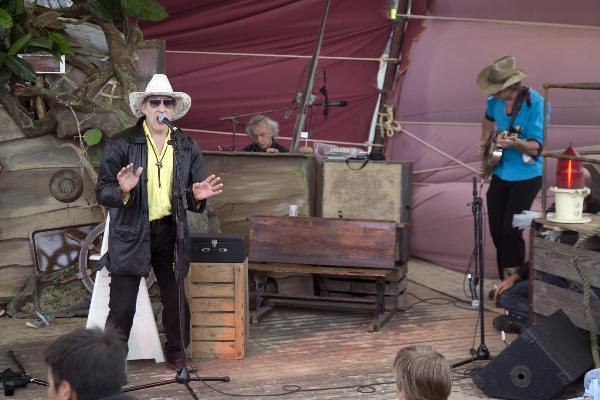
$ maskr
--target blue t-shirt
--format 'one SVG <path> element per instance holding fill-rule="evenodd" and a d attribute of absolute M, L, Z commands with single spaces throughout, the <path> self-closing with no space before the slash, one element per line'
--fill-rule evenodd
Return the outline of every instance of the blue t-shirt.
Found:
<path fill-rule="evenodd" d="M 504 149 L 502 157 L 499 163 L 493 170 L 493 174 L 506 181 L 519 181 L 531 179 L 542 175 L 542 165 L 543 159 L 541 155 L 531 164 L 526 163 L 523 159 L 523 153 L 515 148 L 511 147 Z M 530 88 L 530 104 L 524 99 L 521 107 L 512 127 L 521 127 L 521 131 L 519 135 L 519 139 L 524 140 L 535 140 L 542 144 L 543 140 L 543 111 L 544 99 L 538 92 Z M 497 131 L 504 131 L 509 129 L 512 116 L 507 115 L 505 111 L 505 101 L 496 98 L 492 96 L 487 99 L 486 118 L 495 122 Z M 548 125 L 550 116 L 550 105 L 548 105 Z"/>

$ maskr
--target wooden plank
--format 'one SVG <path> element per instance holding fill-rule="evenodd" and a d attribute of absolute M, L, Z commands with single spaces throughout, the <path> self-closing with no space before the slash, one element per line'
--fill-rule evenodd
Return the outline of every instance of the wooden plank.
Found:
<path fill-rule="evenodd" d="M 194 312 L 194 310 L 191 314 L 191 322 L 192 326 L 203 326 L 226 327 L 234 327 L 235 323 L 234 319 L 235 315 L 233 312 Z"/>
<path fill-rule="evenodd" d="M 592 220 L 591 222 L 583 224 L 571 224 L 552 222 L 544 218 L 535 219 L 534 221 L 535 223 L 547 228 L 559 231 L 571 231 L 583 233 L 590 233 L 599 228 L 600 226 L 600 215 L 588 215 Z"/>
<path fill-rule="evenodd" d="M 0 240 L 28 238 L 29 232 L 64 226 L 69 226 L 85 224 L 93 224 L 102 222 L 104 218 L 100 208 L 82 207 L 68 207 L 21 217 L 11 218 L 0 218 L 0 229 Z"/>
<path fill-rule="evenodd" d="M 396 224 L 391 221 L 355 220 L 334 218 L 266 217 L 250 217 L 250 241 L 249 260 L 253 262 L 273 262 L 358 267 L 393 268 L 395 264 Z"/>
<path fill-rule="evenodd" d="M 247 262 L 246 262 L 235 267 L 235 341 L 234 350 L 236 359 L 244 359 L 248 334 L 248 307 L 249 307 L 247 299 L 248 293 Z"/>
<path fill-rule="evenodd" d="M 385 275 L 385 279 L 386 283 L 398 283 L 406 278 L 407 266 L 408 265 L 404 264 L 396 267 L 393 271 L 391 271 Z M 323 275 L 324 278 L 331 278 L 342 281 L 356 282 L 360 282 L 364 283 L 369 282 L 375 282 L 377 278 L 373 277 L 345 277 L 338 275 Z"/>
<path fill-rule="evenodd" d="M 395 272 L 385 269 L 379 270 L 372 268 L 350 268 L 330 266 L 310 265 L 279 263 L 270 263 L 248 262 L 249 270 L 254 271 L 292 273 L 313 273 L 327 275 L 339 275 L 365 277 L 379 276 L 384 277 Z"/>
<path fill-rule="evenodd" d="M 215 264 L 195 263 L 191 263 L 191 283 L 230 283 L 234 282 L 234 273 L 233 266 L 237 264 Z"/>
<path fill-rule="evenodd" d="M 11 265 L 15 265 L 28 266 L 33 265 L 29 243 L 28 239 L 13 239 L 9 240 L 0 241 L 0 253 L 3 257 L 0 257 L 0 267 Z"/>
<path fill-rule="evenodd" d="M 360 280 L 353 280 L 345 278 L 323 278 L 323 285 L 325 290 L 332 293 L 337 292 L 353 294 L 369 294 L 373 295 L 376 294 L 376 285 L 374 281 Z M 406 279 L 399 282 L 385 282 L 384 293 L 386 295 L 400 295 L 406 288 Z"/>
<path fill-rule="evenodd" d="M 234 341 L 236 337 L 236 329 L 232 327 L 195 327 L 192 331 L 192 341 Z"/>
<path fill-rule="evenodd" d="M 192 341 L 192 349 L 194 357 L 203 358 L 218 358 L 233 359 L 235 355 L 234 346 L 233 342 L 205 341 Z"/>
<path fill-rule="evenodd" d="M 25 266 L 21 265 L 8 265 L 0 267 L 0 304 L 6 304 L 14 297 L 19 294 L 24 284 L 33 274 L 33 266 L 29 265 Z"/>
<path fill-rule="evenodd" d="M 234 299 L 220 299 L 198 298 L 192 298 L 191 303 L 192 309 L 197 312 L 224 312 L 222 311 L 233 312 L 234 310 Z"/>
<path fill-rule="evenodd" d="M 534 313 L 541 314 L 547 316 L 560 309 L 564 311 L 575 325 L 582 329 L 589 330 L 585 321 L 585 314 L 583 304 L 583 295 L 574 291 L 549 284 L 538 280 L 534 280 L 533 289 L 534 296 L 533 299 Z M 600 301 L 591 298 L 592 314 L 596 321 L 600 321 Z"/>
<path fill-rule="evenodd" d="M 540 271 L 572 280 L 572 281 L 581 282 L 581 278 L 570 260 L 573 247 L 562 243 L 554 242 L 537 237 L 533 237 L 533 244 L 534 248 L 533 255 L 533 264 L 536 271 Z M 578 251 L 579 259 L 590 280 L 592 286 L 600 287 L 600 252 L 582 249 Z"/>
<path fill-rule="evenodd" d="M 42 169 L 8 172 L 2 172 L 0 179 L 0 193 L 2 193 L 2 206 L 0 209 L 0 218 L 14 218 L 28 216 L 71 207 L 87 207 L 91 203 L 95 202 L 94 190 L 95 185 L 91 183 L 90 179 L 83 179 L 84 186 L 82 196 L 72 203 L 68 204 L 61 203 L 52 196 L 48 188 L 51 177 L 62 168 L 55 168 L 51 169 Z"/>
<path fill-rule="evenodd" d="M 226 183 L 228 189 L 219 196 L 210 199 L 210 203 L 215 210 L 221 224 L 222 233 L 248 234 L 248 217 L 255 215 L 276 215 L 283 216 L 288 214 L 288 205 L 293 204 L 298 206 L 300 215 L 314 215 L 315 191 L 316 182 L 315 173 L 315 156 L 307 156 L 287 154 L 280 154 L 276 155 L 257 153 L 202 152 L 206 170 L 221 177 L 222 181 Z"/>
<path fill-rule="evenodd" d="M 3 167 L 3 171 L 14 171 L 45 168 L 61 168 L 79 169 L 81 164 L 78 156 L 75 151 L 69 148 L 61 148 L 60 144 L 69 142 L 74 143 L 71 141 L 61 140 L 52 135 L 44 135 L 39 137 L 16 140 L 4 143 L 0 147 L 0 163 Z"/>
<path fill-rule="evenodd" d="M 211 283 L 207 284 L 201 283 L 195 283 L 191 285 L 189 295 L 193 298 L 230 298 L 234 297 L 234 283 Z"/>
<path fill-rule="evenodd" d="M 3 106 L 0 110 L 0 126 L 4 127 L 0 131 L 0 142 L 8 142 L 12 140 L 18 139 L 22 139 L 26 138 L 22 131 L 11 116 L 7 113 Z"/>
<path fill-rule="evenodd" d="M 410 222 L 411 198 L 412 162 L 370 161 L 363 166 L 364 161 L 324 160 L 322 167 L 322 178 L 320 191 L 322 204 L 322 211 L 321 216 L 335 218 L 340 210 L 345 218 L 371 219 L 375 220 L 390 219 L 399 223 Z"/>

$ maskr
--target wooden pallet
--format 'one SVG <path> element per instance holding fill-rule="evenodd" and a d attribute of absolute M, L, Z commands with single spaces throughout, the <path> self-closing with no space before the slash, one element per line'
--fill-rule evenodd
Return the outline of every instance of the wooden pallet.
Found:
<path fill-rule="evenodd" d="M 344 277 L 324 275 L 320 277 L 319 283 L 320 287 L 320 294 L 324 296 L 353 297 L 375 300 L 376 290 L 375 279 L 366 277 Z M 386 276 L 384 292 L 385 298 L 386 310 L 403 310 L 406 306 L 406 290 L 407 282 L 406 277 L 407 265 L 403 264 Z"/>
<path fill-rule="evenodd" d="M 188 294 L 191 310 L 191 353 L 194 358 L 211 358 L 244 359 L 246 350 L 248 338 L 248 264 L 244 263 L 192 263 L 187 281 L 188 285 Z"/>
<path fill-rule="evenodd" d="M 571 261 L 573 246 L 568 244 L 550 241 L 541 238 L 539 233 L 547 229 L 552 229 L 564 233 L 589 233 L 600 226 L 600 216 L 594 215 L 590 224 L 567 224 L 551 223 L 542 219 L 536 220 L 531 231 L 530 246 L 531 261 L 530 270 L 530 320 L 534 320 L 536 314 L 548 316 L 561 308 L 575 325 L 582 329 L 590 330 L 585 321 L 585 313 L 583 305 L 583 296 L 580 291 L 576 291 L 547 282 L 547 277 L 541 276 L 541 272 L 581 285 L 581 278 Z M 600 288 L 600 252 L 586 249 L 588 242 L 578 251 L 579 259 L 593 287 Z M 593 316 L 597 321 L 600 317 L 600 301 L 592 297 L 591 302 Z"/>

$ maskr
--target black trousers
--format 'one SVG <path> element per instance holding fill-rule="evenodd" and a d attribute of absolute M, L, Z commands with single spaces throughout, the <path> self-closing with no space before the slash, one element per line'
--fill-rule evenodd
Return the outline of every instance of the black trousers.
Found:
<path fill-rule="evenodd" d="M 525 261 L 525 243 L 521 230 L 512 227 L 512 220 L 514 215 L 530 208 L 542 185 L 542 177 L 537 177 L 532 179 L 520 181 L 505 181 L 493 175 L 487 194 L 487 202 L 489 226 L 493 242 L 496 248 L 497 264 L 500 278 L 503 279 L 503 269 L 522 266 Z"/>
<path fill-rule="evenodd" d="M 160 290 L 161 300 L 163 306 L 162 319 L 167 341 L 165 347 L 168 356 L 182 357 L 184 349 L 190 344 L 190 309 L 185 295 L 183 295 L 184 326 L 184 347 L 181 346 L 178 287 L 175 279 L 174 268 L 174 249 L 172 224 L 169 218 L 165 218 L 163 223 L 151 225 L 150 230 L 151 264 L 157 279 Z M 136 309 L 137 298 L 141 276 L 133 276 L 111 275 L 109 312 L 106 324 L 115 327 L 128 341 Z"/>

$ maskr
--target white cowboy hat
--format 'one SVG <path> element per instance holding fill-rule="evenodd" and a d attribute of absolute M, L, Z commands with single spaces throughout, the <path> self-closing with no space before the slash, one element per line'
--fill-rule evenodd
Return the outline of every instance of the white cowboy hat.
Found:
<path fill-rule="evenodd" d="M 480 72 L 477 78 L 477 84 L 482 92 L 489 94 L 495 94 L 512 85 L 523 80 L 528 76 L 524 70 L 517 68 L 515 58 L 512 56 L 505 56 L 496 60 L 491 64 Z"/>
<path fill-rule="evenodd" d="M 189 110 L 191 106 L 191 97 L 187 94 L 183 92 L 174 92 L 170 83 L 166 75 L 162 74 L 154 74 L 147 86 L 145 92 L 131 92 L 129 95 L 130 106 L 133 114 L 138 118 L 142 116 L 141 107 L 144 99 L 149 96 L 167 96 L 175 99 L 175 104 L 174 113 L 172 120 L 178 119 L 184 116 Z"/>

